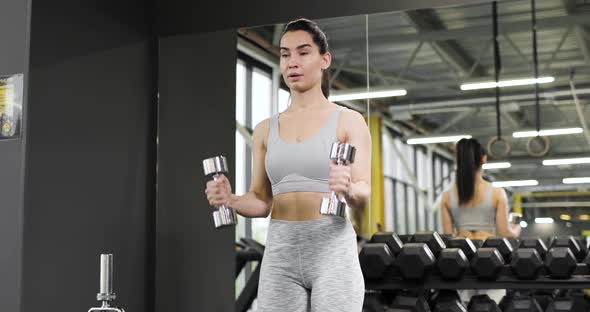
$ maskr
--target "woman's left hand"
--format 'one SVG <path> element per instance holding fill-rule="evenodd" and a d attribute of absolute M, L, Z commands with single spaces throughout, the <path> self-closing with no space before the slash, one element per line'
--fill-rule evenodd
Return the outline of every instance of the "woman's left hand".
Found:
<path fill-rule="evenodd" d="M 349 197 L 350 192 L 352 184 L 351 179 L 351 167 L 344 165 L 330 164 L 329 182 L 329 186 L 330 190 L 336 192 L 337 194 L 346 198 Z"/>

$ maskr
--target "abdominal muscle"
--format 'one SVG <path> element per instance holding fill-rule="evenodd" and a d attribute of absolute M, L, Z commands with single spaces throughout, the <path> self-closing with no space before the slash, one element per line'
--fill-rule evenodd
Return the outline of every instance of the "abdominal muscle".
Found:
<path fill-rule="evenodd" d="M 307 192 L 290 192 L 273 196 L 273 201 L 271 215 L 272 219 L 291 221 L 301 221 L 318 219 L 322 217 L 320 213 L 320 205 L 323 197 L 328 197 L 329 193 Z"/>

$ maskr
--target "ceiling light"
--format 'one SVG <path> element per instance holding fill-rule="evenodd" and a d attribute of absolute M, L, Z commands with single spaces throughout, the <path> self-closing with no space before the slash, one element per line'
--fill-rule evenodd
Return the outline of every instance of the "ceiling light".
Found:
<path fill-rule="evenodd" d="M 333 95 L 329 96 L 329 100 L 335 102 L 339 101 L 354 100 L 389 97 L 404 96 L 407 94 L 407 91 L 403 89 L 397 89 L 393 90 L 371 91 L 358 92 L 342 93 L 336 93 Z"/>
<path fill-rule="evenodd" d="M 524 221 L 520 221 L 520 225 L 522 228 L 526 228 L 528 225 L 528 223 L 527 222 L 523 220 Z"/>
<path fill-rule="evenodd" d="M 590 157 L 583 157 L 579 158 L 559 159 L 551 159 L 543 160 L 542 164 L 546 166 L 555 165 L 564 165 L 579 164 L 583 164 L 590 163 Z"/>
<path fill-rule="evenodd" d="M 556 78 L 548 76 L 550 77 L 529 78 L 510 80 L 502 80 L 497 83 L 493 81 L 489 82 L 470 83 L 462 84 L 459 88 L 464 91 L 469 90 L 486 89 L 498 87 L 505 87 L 516 86 L 529 85 L 537 83 L 540 84 L 553 82 Z"/>
<path fill-rule="evenodd" d="M 538 181 L 536 180 L 514 180 L 512 181 L 498 181 L 492 182 L 492 186 L 495 187 L 507 187 L 526 186 L 534 186 L 538 185 Z"/>
<path fill-rule="evenodd" d="M 586 221 L 590 220 L 590 216 L 586 214 L 582 214 L 584 215 L 580 215 L 579 218 L 581 220 Z"/>
<path fill-rule="evenodd" d="M 518 131 L 513 133 L 513 137 L 518 138 L 528 137 L 543 136 L 563 135 L 568 134 L 578 134 L 583 132 L 583 128 L 577 127 L 575 128 L 550 129 L 541 130 L 537 132 L 536 130 L 527 131 Z"/>
<path fill-rule="evenodd" d="M 580 177 L 576 178 L 564 178 L 563 181 L 564 184 L 575 184 L 586 183 L 590 183 L 590 177 Z"/>
<path fill-rule="evenodd" d="M 571 220 L 571 216 L 567 214 L 561 214 L 560 217 L 561 221 L 562 220 L 568 221 Z"/>
<path fill-rule="evenodd" d="M 446 136 L 428 137 L 412 138 L 407 140 L 407 144 L 413 145 L 418 144 L 444 143 L 455 142 L 456 142 L 464 138 L 468 139 L 472 137 L 471 135 L 454 135 L 452 136 Z"/>
<path fill-rule="evenodd" d="M 510 168 L 511 166 L 512 165 L 508 162 L 498 162 L 494 163 L 486 163 L 482 165 L 482 169 L 486 170 L 499 169 Z"/>
<path fill-rule="evenodd" d="M 553 218 L 549 217 L 544 217 L 546 218 L 535 218 L 535 223 L 540 224 L 549 224 L 554 223 L 554 222 Z"/>

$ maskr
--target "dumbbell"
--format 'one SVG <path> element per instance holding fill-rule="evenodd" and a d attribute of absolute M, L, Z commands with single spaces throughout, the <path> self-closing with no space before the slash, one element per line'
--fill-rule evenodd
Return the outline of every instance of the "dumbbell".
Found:
<path fill-rule="evenodd" d="M 395 263 L 402 278 L 412 280 L 421 280 L 429 273 L 436 262 L 435 256 L 426 243 L 410 243 L 404 244 L 398 256 Z"/>
<path fill-rule="evenodd" d="M 413 235 L 409 234 L 400 234 L 402 235 L 397 235 L 404 244 L 413 242 L 412 241 L 412 239 Z"/>
<path fill-rule="evenodd" d="M 577 262 L 582 262 L 584 259 L 585 253 L 583 248 L 581 247 L 579 242 L 572 236 L 556 236 L 551 239 L 550 247 L 565 247 L 569 248 L 576 258 Z"/>
<path fill-rule="evenodd" d="M 552 278 L 561 279 L 566 279 L 571 277 L 577 266 L 576 258 L 569 247 L 552 247 L 547 253 L 545 257 L 544 264 L 549 274 Z"/>
<path fill-rule="evenodd" d="M 444 290 L 435 291 L 431 297 L 430 301 L 432 309 L 430 309 L 434 312 L 466 312 L 467 310 L 462 302 L 458 293 L 456 290 Z"/>
<path fill-rule="evenodd" d="M 442 250 L 446 248 L 445 243 L 439 233 L 435 232 L 426 231 L 422 232 L 417 232 L 412 236 L 411 243 L 424 243 L 428 245 L 428 246 L 436 258 Z"/>
<path fill-rule="evenodd" d="M 513 272 L 519 279 L 534 279 L 537 277 L 544 265 L 543 260 L 535 248 L 519 248 L 512 253 L 510 265 Z"/>
<path fill-rule="evenodd" d="M 334 162 L 338 165 L 349 165 L 353 163 L 355 158 L 356 148 L 348 143 L 334 142 L 332 145 L 330 153 L 330 160 Z M 337 195 L 336 192 L 332 191 L 329 197 L 322 198 L 320 209 L 320 214 L 326 215 L 344 217 L 346 216 L 346 202 Z"/>
<path fill-rule="evenodd" d="M 476 253 L 471 260 L 470 266 L 472 271 L 478 278 L 482 279 L 491 280 L 495 280 L 501 272 L 504 265 L 505 264 L 504 259 L 500 253 L 497 248 L 490 248 L 482 247 L 476 251 Z"/>
<path fill-rule="evenodd" d="M 437 266 L 439 273 L 443 279 L 454 280 L 460 279 L 469 267 L 471 258 L 476 254 L 476 247 L 469 238 L 453 238 L 448 241 L 448 247 L 451 247 L 443 250 L 438 257 Z"/>
<path fill-rule="evenodd" d="M 548 250 L 546 245 L 542 239 L 533 237 L 524 237 L 520 239 L 519 248 L 534 248 L 540 256 L 544 259 L 545 256 Z"/>
<path fill-rule="evenodd" d="M 535 279 L 541 271 L 544 265 L 543 260 L 547 251 L 547 248 L 544 243 L 540 238 L 534 238 L 530 237 L 521 239 L 519 243 L 519 248 L 513 251 L 510 264 L 513 272 L 519 279 Z"/>
<path fill-rule="evenodd" d="M 445 248 L 439 255 L 437 261 L 437 265 L 438 271 L 442 279 L 451 280 L 456 280 L 461 279 L 465 271 L 469 268 L 470 264 L 469 260 L 462 250 L 458 248 Z"/>
<path fill-rule="evenodd" d="M 511 255 L 513 251 L 513 247 L 511 243 L 506 238 L 498 237 L 489 237 L 484 242 L 482 247 L 487 248 L 496 248 L 502 256 L 505 262 L 509 262 L 510 260 Z"/>
<path fill-rule="evenodd" d="M 391 302 L 390 308 L 386 309 L 387 312 L 431 312 L 428 301 L 424 294 L 418 292 L 406 291 L 402 291 L 394 298 L 392 304 Z"/>
<path fill-rule="evenodd" d="M 564 311 L 573 312 L 586 312 L 590 311 L 590 298 L 586 295 L 580 290 L 570 290 L 563 296 L 559 296 L 549 303 L 548 307 L 545 312 L 566 312 Z"/>
<path fill-rule="evenodd" d="M 538 303 L 533 297 L 527 296 L 520 296 L 522 297 L 517 297 L 508 303 L 507 307 L 501 311 L 508 312 L 544 312 Z"/>
<path fill-rule="evenodd" d="M 483 247 L 483 245 L 484 241 L 480 239 L 472 239 L 473 244 L 477 247 L 475 248 L 479 248 Z"/>
<path fill-rule="evenodd" d="M 447 244 L 448 246 L 448 242 L 452 239 L 456 237 L 452 234 L 440 234 L 440 235 L 442 239 L 446 246 Z"/>
<path fill-rule="evenodd" d="M 223 156 L 216 156 L 203 160 L 203 167 L 205 176 L 217 180 L 221 174 L 228 174 L 228 167 L 226 158 Z M 213 218 L 215 227 L 218 228 L 231 225 L 236 225 L 238 221 L 236 211 L 231 208 L 221 204 L 217 210 L 213 212 Z"/>
<path fill-rule="evenodd" d="M 382 295 L 379 291 L 375 291 L 371 290 L 372 291 L 366 291 L 365 294 L 363 302 L 362 312 L 383 312 L 385 308 L 385 301 Z"/>
<path fill-rule="evenodd" d="M 435 232 L 416 232 L 411 238 L 411 243 L 405 244 L 399 254 L 396 260 L 396 264 L 399 269 L 400 275 L 405 279 L 409 279 L 414 280 L 421 279 L 430 272 L 433 266 L 436 262 L 436 256 L 446 247 L 439 234 Z"/>
<path fill-rule="evenodd" d="M 502 312 L 495 301 L 491 299 L 488 295 L 473 295 L 468 305 L 467 310 L 470 312 Z"/>
<path fill-rule="evenodd" d="M 359 255 L 359 261 L 364 277 L 368 279 L 377 279 L 382 278 L 394 262 L 396 256 L 402 248 L 403 244 L 397 235 L 391 232 L 379 232 L 374 234 L 369 242 L 363 246 Z"/>

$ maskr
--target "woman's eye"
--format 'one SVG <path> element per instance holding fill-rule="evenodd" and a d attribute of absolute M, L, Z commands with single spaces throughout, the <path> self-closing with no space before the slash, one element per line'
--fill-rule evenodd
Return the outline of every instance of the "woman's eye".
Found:
<path fill-rule="evenodd" d="M 282 54 L 281 57 L 284 58 L 288 57 L 288 55 L 284 54 Z"/>

